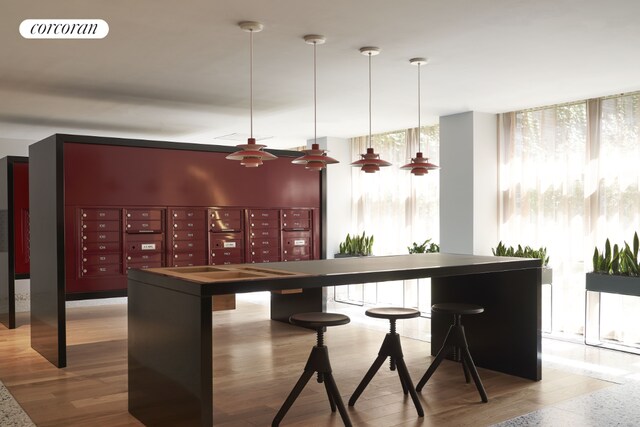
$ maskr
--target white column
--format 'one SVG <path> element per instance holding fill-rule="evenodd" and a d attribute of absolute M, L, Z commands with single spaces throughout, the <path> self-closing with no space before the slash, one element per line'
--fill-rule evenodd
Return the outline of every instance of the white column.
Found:
<path fill-rule="evenodd" d="M 465 112 L 440 118 L 440 207 L 440 243 L 442 252 L 466 254 L 491 255 L 491 248 L 497 244 L 498 228 L 498 190 L 497 171 L 498 163 L 497 116 L 493 114 L 474 112 Z"/>
<path fill-rule="evenodd" d="M 327 259 L 331 259 L 338 250 L 339 244 L 350 230 L 351 212 L 351 146 L 347 138 L 322 137 L 317 139 L 320 148 L 328 150 L 328 155 L 341 163 L 328 165 L 325 172 L 325 193 L 326 197 L 324 214 L 324 230 L 325 240 L 323 246 L 325 250 Z M 307 147 L 310 148 L 314 140 L 307 140 Z"/>

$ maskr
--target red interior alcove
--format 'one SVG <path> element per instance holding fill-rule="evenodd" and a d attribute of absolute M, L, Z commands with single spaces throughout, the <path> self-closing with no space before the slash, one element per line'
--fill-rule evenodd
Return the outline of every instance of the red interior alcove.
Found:
<path fill-rule="evenodd" d="M 30 270 L 29 255 L 29 196 L 28 163 L 16 162 L 13 165 L 13 181 L 14 237 L 14 262 L 16 275 L 28 275 Z"/>

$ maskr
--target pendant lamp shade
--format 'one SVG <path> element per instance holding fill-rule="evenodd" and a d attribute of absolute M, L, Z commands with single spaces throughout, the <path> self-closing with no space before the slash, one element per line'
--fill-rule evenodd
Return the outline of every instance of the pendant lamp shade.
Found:
<path fill-rule="evenodd" d="M 327 164 L 339 163 L 338 161 L 328 156 L 327 155 L 325 150 L 320 149 L 319 145 L 317 142 L 317 101 L 316 56 L 316 46 L 319 44 L 323 44 L 326 40 L 324 36 L 318 35 L 307 35 L 303 37 L 307 44 L 312 44 L 314 49 L 314 119 L 314 141 L 311 149 L 301 150 L 305 154 L 302 156 L 293 160 L 292 163 L 295 164 L 305 165 L 306 170 L 316 171 L 320 171 L 325 168 Z"/>
<path fill-rule="evenodd" d="M 416 157 L 411 159 L 411 162 L 401 167 L 401 169 L 406 170 L 410 170 L 413 175 L 420 176 L 427 174 L 429 170 L 439 169 L 439 166 L 436 165 L 429 162 L 427 158 L 423 157 L 423 152 L 417 152 Z"/>
<path fill-rule="evenodd" d="M 247 144 L 236 145 L 239 150 L 225 157 L 227 159 L 240 161 L 240 164 L 246 167 L 257 167 L 263 164 L 263 161 L 276 159 L 277 157 L 262 150 L 267 145 L 256 144 L 256 140 L 253 136 L 253 33 L 262 31 L 263 26 L 260 22 L 244 21 L 238 24 L 242 30 L 250 33 L 250 136 L 247 141 Z"/>
<path fill-rule="evenodd" d="M 306 170 L 319 171 L 325 168 L 327 164 L 332 164 L 339 163 L 338 161 L 330 157 L 326 154 L 325 150 L 320 149 L 319 144 L 313 143 L 311 149 L 301 150 L 305 154 L 302 156 L 293 160 L 292 163 L 295 164 L 305 165 Z"/>
<path fill-rule="evenodd" d="M 359 50 L 361 54 L 368 56 L 369 68 L 369 126 L 368 147 L 365 153 L 360 155 L 361 159 L 350 164 L 355 167 L 360 167 L 362 172 L 369 173 L 374 173 L 380 170 L 380 167 L 390 166 L 392 164 L 384 160 L 380 159 L 380 155 L 374 152 L 374 148 L 372 146 L 372 108 L 371 73 L 371 57 L 380 54 L 380 49 L 376 47 L 364 47 Z"/>
<path fill-rule="evenodd" d="M 421 151 L 421 96 L 420 73 L 420 67 L 428 62 L 426 58 L 411 58 L 409 63 L 418 67 L 418 133 L 418 151 L 415 157 L 411 159 L 411 162 L 401 167 L 404 170 L 410 170 L 411 173 L 416 176 L 423 176 L 429 172 L 427 171 L 439 169 L 439 166 L 429 162 L 427 157 L 424 157 Z"/>

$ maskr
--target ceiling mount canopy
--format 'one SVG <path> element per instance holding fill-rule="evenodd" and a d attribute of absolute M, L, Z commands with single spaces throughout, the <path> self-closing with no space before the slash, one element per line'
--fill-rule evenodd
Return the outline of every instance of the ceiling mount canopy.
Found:
<path fill-rule="evenodd" d="M 361 159 L 350 164 L 355 167 L 360 167 L 363 172 L 368 173 L 374 173 L 380 170 L 380 167 L 390 166 L 391 163 L 381 159 L 380 158 L 379 154 L 375 153 L 372 144 L 372 94 L 371 61 L 371 57 L 379 54 L 381 50 L 377 47 L 366 46 L 359 49 L 360 53 L 368 57 L 369 71 L 369 124 L 368 147 L 365 153 L 360 155 Z"/>
<path fill-rule="evenodd" d="M 319 145 L 317 142 L 317 80 L 316 75 L 317 71 L 316 62 L 316 49 L 317 45 L 325 43 L 326 39 L 323 35 L 304 35 L 304 41 L 308 44 L 313 45 L 313 80 L 314 102 L 314 137 L 311 149 L 301 150 L 305 154 L 302 156 L 293 160 L 291 163 L 305 165 L 306 170 L 319 171 L 325 168 L 327 164 L 331 164 L 338 163 L 338 161 L 328 156 L 324 150 L 320 149 Z"/>
<path fill-rule="evenodd" d="M 418 67 L 418 126 L 417 130 L 418 134 L 418 152 L 416 153 L 416 157 L 411 159 L 411 162 L 401 167 L 401 169 L 408 170 L 415 176 L 422 176 L 428 173 L 429 170 L 439 169 L 439 166 L 436 165 L 429 162 L 427 157 L 424 157 L 421 148 L 421 93 L 420 76 L 421 66 L 427 64 L 428 60 L 425 58 L 419 57 L 421 58 L 413 58 L 409 60 L 410 64 Z"/>
<path fill-rule="evenodd" d="M 243 21 L 238 24 L 242 30 L 250 33 L 250 136 L 245 144 L 237 145 L 238 151 L 226 156 L 226 159 L 240 161 L 241 165 L 248 167 L 257 167 L 262 165 L 263 161 L 276 159 L 277 157 L 262 150 L 267 145 L 256 144 L 256 140 L 253 136 L 253 34 L 261 31 L 265 27 L 261 23 L 253 21 Z"/>

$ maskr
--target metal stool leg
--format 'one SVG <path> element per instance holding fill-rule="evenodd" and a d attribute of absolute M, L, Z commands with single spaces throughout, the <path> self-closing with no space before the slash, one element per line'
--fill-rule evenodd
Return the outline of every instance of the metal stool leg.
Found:
<path fill-rule="evenodd" d="M 297 398 L 315 372 L 311 370 L 305 370 L 292 390 L 275 417 L 272 423 L 272 427 L 277 427 L 280 423 Z"/>
<path fill-rule="evenodd" d="M 354 406 L 357 400 L 360 396 L 376 373 L 380 368 L 386 359 L 387 355 L 379 354 L 352 395 L 348 403 L 349 406 Z"/>
<path fill-rule="evenodd" d="M 328 385 L 328 387 L 331 392 L 333 400 L 341 416 L 342 420 L 346 427 L 352 427 L 351 421 L 344 405 L 340 394 L 336 384 L 333 377 L 331 373 L 327 373 L 325 376 L 325 381 Z"/>
<path fill-rule="evenodd" d="M 433 374 L 444 358 L 447 354 L 451 346 L 449 342 L 452 336 L 452 331 L 454 328 L 453 324 L 449 329 L 445 338 L 443 345 L 438 352 L 434 360 L 429 367 L 426 372 L 416 386 L 416 389 L 419 393 Z"/>
<path fill-rule="evenodd" d="M 399 358 L 396 362 L 397 366 L 401 379 L 401 380 L 408 390 L 418 414 L 420 417 L 424 417 L 424 412 L 414 387 L 408 370 L 403 358 Z"/>

